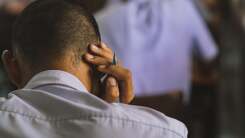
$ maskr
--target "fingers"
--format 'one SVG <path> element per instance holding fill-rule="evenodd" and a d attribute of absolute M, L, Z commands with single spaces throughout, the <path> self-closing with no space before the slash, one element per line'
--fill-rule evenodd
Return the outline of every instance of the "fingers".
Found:
<path fill-rule="evenodd" d="M 119 64 L 115 65 L 112 65 L 113 58 L 114 52 L 103 43 L 101 43 L 101 44 L 97 46 L 95 45 L 91 45 L 89 46 L 89 50 L 85 55 L 84 57 L 86 61 L 92 64 L 97 66 L 97 70 L 103 73 L 107 74 L 112 77 L 107 78 L 104 84 L 105 84 L 105 94 L 102 95 L 103 99 L 109 102 L 113 102 L 117 100 L 118 97 L 120 97 L 120 101 L 124 103 L 130 103 L 133 99 L 134 98 L 133 87 L 132 75 L 130 71 L 128 69 L 124 68 Z"/>
<path fill-rule="evenodd" d="M 90 63 L 92 64 L 99 65 L 108 65 L 112 64 L 113 60 L 114 52 L 108 47 L 103 43 L 100 43 L 102 44 L 97 46 L 95 45 L 90 45 L 89 48 L 89 52 L 87 52 L 84 56 L 85 60 Z M 121 65 L 120 59 L 119 61 L 117 58 L 117 65 Z"/>
<path fill-rule="evenodd" d="M 103 99 L 110 103 L 111 103 L 115 101 L 119 98 L 119 87 L 117 82 L 115 78 L 113 77 L 108 77 L 106 81 L 105 92 L 104 98 Z"/>
<path fill-rule="evenodd" d="M 133 83 L 132 76 L 130 71 L 119 66 L 111 66 L 113 65 L 107 66 L 102 65 L 98 67 L 99 72 L 100 71 L 103 72 L 115 77 L 120 83 L 120 91 L 121 89 L 120 96 L 120 101 L 124 103 L 129 103 L 133 100 L 134 96 L 133 87 Z"/>
<path fill-rule="evenodd" d="M 94 65 L 109 65 L 113 62 L 109 59 L 97 56 L 92 55 L 88 53 L 86 53 L 84 57 L 85 57 L 86 61 Z"/>
<path fill-rule="evenodd" d="M 101 65 L 97 67 L 98 71 L 111 75 L 117 78 L 117 80 L 126 80 L 131 78 L 132 76 L 131 72 L 127 69 L 124 68 L 120 66 L 112 65 L 107 66 L 105 65 Z"/>
<path fill-rule="evenodd" d="M 92 52 L 92 54 L 96 54 L 95 55 L 110 59 L 111 61 L 113 58 L 113 51 L 109 48 L 103 43 L 102 44 L 97 46 L 98 45 L 90 45 L 89 48 L 90 52 Z"/>

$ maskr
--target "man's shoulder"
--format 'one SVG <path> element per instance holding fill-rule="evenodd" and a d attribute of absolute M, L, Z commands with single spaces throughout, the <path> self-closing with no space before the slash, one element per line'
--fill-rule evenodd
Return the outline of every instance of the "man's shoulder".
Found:
<path fill-rule="evenodd" d="M 73 118 L 80 118 L 87 117 L 96 112 L 96 114 L 104 111 L 108 110 L 108 104 L 95 96 L 86 92 L 82 92 L 74 90 L 63 89 L 59 88 L 51 88 L 50 91 L 38 89 L 22 89 L 14 91 L 9 94 L 7 98 L 0 100 L 0 112 L 6 114 L 10 114 L 17 115 L 21 117 L 30 118 L 34 118 L 38 120 L 48 121 L 52 120 L 57 122 L 61 120 Z"/>
<path fill-rule="evenodd" d="M 186 128 L 184 124 L 174 119 L 170 118 L 159 112 L 149 108 L 137 106 L 121 104 L 109 104 L 91 94 L 83 92 L 71 91 L 62 93 L 62 91 L 59 91 L 59 95 L 52 93 L 48 93 L 44 91 L 34 90 L 17 90 L 14 94 L 10 94 L 10 98 L 5 99 L 7 100 L 0 101 L 0 114 L 4 117 L 11 116 L 20 118 L 30 121 L 26 124 L 31 124 L 33 119 L 41 121 L 47 123 L 54 123 L 66 126 L 70 126 L 74 120 L 79 123 L 87 122 L 89 124 L 89 128 L 96 133 L 100 132 L 102 130 L 106 131 L 110 129 L 117 132 L 116 134 L 121 134 L 125 132 L 125 135 L 135 133 L 136 136 L 141 136 L 145 135 L 145 132 L 148 132 L 147 136 L 152 137 L 155 135 L 170 137 L 168 136 L 181 137 L 186 137 L 187 133 Z M 6 118 L 5 121 L 11 123 L 11 119 Z M 42 126 L 42 122 L 36 125 Z M 78 128 L 82 128 L 85 126 L 78 126 Z M 79 133 L 76 131 L 74 130 L 74 133 Z M 101 127 L 97 128 L 98 124 Z"/>
<path fill-rule="evenodd" d="M 120 114 L 119 116 L 125 119 L 126 120 L 134 122 L 144 126 L 162 130 L 166 132 L 172 133 L 183 137 L 187 136 L 188 131 L 187 130 L 186 126 L 181 122 L 173 118 L 167 116 L 162 113 L 150 108 L 141 106 L 129 105 L 123 104 L 119 104 L 115 103 L 117 104 L 113 104 L 114 112 L 116 114 Z"/>

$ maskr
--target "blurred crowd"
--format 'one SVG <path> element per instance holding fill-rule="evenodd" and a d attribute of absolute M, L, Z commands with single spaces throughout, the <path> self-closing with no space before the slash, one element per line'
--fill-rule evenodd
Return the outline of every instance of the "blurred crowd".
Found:
<path fill-rule="evenodd" d="M 122 63 L 127 67 L 132 70 L 134 79 L 136 97 L 132 104 L 148 106 L 153 108 L 170 116 L 185 122 L 189 130 L 189 137 L 198 138 L 207 138 L 226 137 L 237 138 L 245 136 L 242 128 L 245 128 L 243 92 L 244 74 L 243 69 L 245 65 L 243 61 L 245 40 L 245 0 L 82 0 L 89 11 L 94 13 L 98 23 L 102 37 L 102 41 L 108 44 L 116 53 Z M 0 0 L 0 50 L 11 49 L 11 39 L 12 25 L 18 15 L 32 0 Z M 16 89 L 8 80 L 1 65 L 0 72 L 0 96 L 7 96 L 9 91 Z"/>

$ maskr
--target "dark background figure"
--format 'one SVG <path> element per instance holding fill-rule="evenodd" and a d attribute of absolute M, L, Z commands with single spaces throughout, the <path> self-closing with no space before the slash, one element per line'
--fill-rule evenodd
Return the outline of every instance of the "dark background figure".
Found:
<path fill-rule="evenodd" d="M 244 100 L 245 96 L 245 84 L 244 86 L 245 78 L 245 59 L 244 55 L 245 51 L 245 26 L 243 26 L 243 22 L 245 13 L 245 5 L 244 0 L 222 0 L 221 4 L 222 8 L 222 24 L 219 31 L 222 47 L 222 51 L 220 63 L 220 71 L 222 78 L 219 84 L 219 89 L 218 98 L 219 96 L 218 105 L 218 116 L 217 120 L 219 125 L 218 137 L 224 137 L 245 138 L 245 133 L 244 129 L 245 127 L 245 110 L 244 106 L 245 104 Z"/>
<path fill-rule="evenodd" d="M 194 74 L 192 90 L 192 100 L 190 113 L 191 113 L 191 136 L 201 138 L 221 138 L 225 137 L 232 138 L 244 138 L 244 131 L 245 123 L 244 118 L 245 113 L 244 106 L 244 89 L 245 91 L 244 82 L 244 56 L 245 48 L 244 50 L 245 40 L 245 26 L 243 25 L 245 12 L 244 13 L 245 6 L 243 0 L 200 0 L 210 15 L 206 20 L 213 35 L 219 45 L 220 53 L 219 60 L 215 62 L 216 70 L 214 71 L 216 75 L 209 75 L 204 73 L 206 69 L 202 67 L 198 58 L 194 58 L 195 63 L 194 70 Z"/>
<path fill-rule="evenodd" d="M 15 20 L 17 16 L 17 15 L 12 14 L 7 11 L 2 7 L 0 10 L 0 53 L 1 53 L 6 49 L 10 49 L 11 47 L 11 43 L 12 29 L 12 25 Z M 11 84 L 6 75 L 5 71 L 3 67 L 2 62 L 0 62 L 0 96 L 6 97 L 8 92 L 15 89 L 15 87 Z"/>
<path fill-rule="evenodd" d="M 2 53 L 4 49 L 5 50 L 9 50 L 11 49 L 11 45 L 12 29 L 13 24 L 17 17 L 28 4 L 34 0 L 11 0 L 13 1 L 7 0 L 3 0 L 0 6 L 0 53 Z M 0 97 L 6 97 L 10 91 L 15 90 L 15 86 L 12 84 L 10 82 L 3 67 L 2 62 L 1 60 L 0 65 Z"/>
<path fill-rule="evenodd" d="M 217 130 L 217 113 L 218 107 L 217 103 L 218 97 L 218 87 L 220 75 L 219 72 L 219 62 L 220 58 L 219 54 L 215 60 L 208 64 L 205 63 L 200 57 L 199 51 L 195 49 L 193 52 L 192 80 L 192 84 L 190 105 L 187 110 L 188 114 L 187 123 L 189 127 L 189 136 L 192 138 L 214 138 L 216 134 Z M 221 24 L 221 9 L 219 0 L 194 0 L 196 7 L 201 15 L 205 21 L 212 35 L 216 42 L 219 50 L 221 46 L 220 41 L 219 27 Z"/>

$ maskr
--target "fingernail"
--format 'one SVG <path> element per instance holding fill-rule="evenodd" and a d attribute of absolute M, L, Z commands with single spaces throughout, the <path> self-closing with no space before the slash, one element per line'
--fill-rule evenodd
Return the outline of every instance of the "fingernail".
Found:
<path fill-rule="evenodd" d="M 99 48 L 97 46 L 93 45 L 91 45 L 92 50 L 95 51 L 99 51 Z"/>
<path fill-rule="evenodd" d="M 109 79 L 108 82 L 109 80 L 109 85 L 112 86 L 117 86 L 117 83 L 115 79 Z"/>

